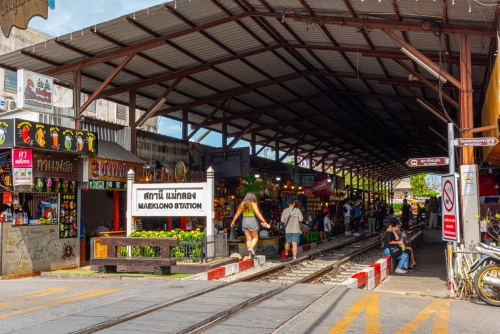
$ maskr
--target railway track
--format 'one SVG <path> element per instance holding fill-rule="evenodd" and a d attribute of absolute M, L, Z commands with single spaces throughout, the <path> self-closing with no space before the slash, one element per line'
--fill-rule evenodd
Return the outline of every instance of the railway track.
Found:
<path fill-rule="evenodd" d="M 79 334 L 96 333 L 171 306 L 198 297 L 234 284 L 245 282 L 280 283 L 278 287 L 249 299 L 235 306 L 200 321 L 178 332 L 183 334 L 192 333 L 200 333 L 225 321 L 298 284 L 306 283 L 338 285 L 355 273 L 379 259 L 383 254 L 380 248 L 380 235 L 366 235 L 358 238 L 339 236 L 329 249 L 314 251 L 297 259 L 230 282 L 225 282 L 218 286 L 199 291 L 165 303 L 158 304 L 148 308 L 132 313 L 74 332 Z M 413 229 L 420 227 L 416 225 Z"/>

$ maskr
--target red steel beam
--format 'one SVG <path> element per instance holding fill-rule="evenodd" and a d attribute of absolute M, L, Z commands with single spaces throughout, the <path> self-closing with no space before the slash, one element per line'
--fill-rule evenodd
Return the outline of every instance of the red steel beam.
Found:
<path fill-rule="evenodd" d="M 132 59 L 135 55 L 135 53 L 133 53 L 126 57 L 121 63 L 108 77 L 94 92 L 84 104 L 80 110 L 80 114 L 82 114 L 91 103 L 98 98 L 100 93 L 104 90 L 107 85 L 112 82 L 112 81 L 125 67 Z"/>
<path fill-rule="evenodd" d="M 428 66 L 448 80 L 452 84 L 458 88 L 460 88 L 460 82 L 448 73 L 442 69 L 433 62 L 427 58 L 421 53 L 413 47 L 407 43 L 398 36 L 391 31 L 386 29 L 381 30 L 403 47 L 404 47 L 416 57 Z"/>
<path fill-rule="evenodd" d="M 412 74 L 418 78 L 426 87 L 439 94 L 440 93 L 439 89 L 426 79 L 419 73 L 415 71 L 403 62 L 401 60 L 395 59 L 394 60 L 395 62 Z M 454 107 L 459 110 L 459 104 L 452 98 L 448 95 L 442 92 L 441 91 L 441 96 L 446 100 Z"/>
<path fill-rule="evenodd" d="M 151 117 L 151 115 L 163 105 L 166 101 L 167 97 L 175 88 L 180 82 L 183 78 L 179 78 L 175 80 L 173 84 L 169 86 L 151 106 L 139 119 L 136 123 L 136 127 L 143 123 L 146 120 Z"/>
<path fill-rule="evenodd" d="M 154 115 L 157 116 L 169 114 L 180 110 L 193 108 L 202 105 L 212 102 L 219 101 L 223 99 L 241 95 L 250 93 L 252 90 L 283 82 L 307 76 L 312 74 L 309 71 L 304 73 L 294 74 L 281 77 L 274 80 L 270 80 L 266 81 L 247 87 L 245 87 L 229 91 L 222 94 L 219 94 L 181 105 L 176 106 L 157 111 Z"/>
<path fill-rule="evenodd" d="M 249 17 L 260 17 L 281 18 L 283 14 L 277 13 L 248 11 L 212 21 L 190 28 L 163 35 L 154 39 L 134 44 L 124 48 L 103 53 L 91 59 L 86 59 L 66 64 L 54 69 L 44 71 L 43 74 L 51 76 L 55 76 L 73 71 L 78 67 L 84 68 L 123 57 L 132 54 L 161 46 L 168 40 L 169 40 L 214 27 L 222 25 Z M 419 22 L 393 21 L 376 19 L 352 18 L 323 15 L 306 15 L 285 13 L 285 17 L 294 20 L 314 24 L 332 24 L 345 27 L 372 29 L 391 29 L 407 31 L 414 31 L 430 33 L 431 31 L 427 25 Z M 475 27 L 470 25 L 456 25 L 442 24 L 442 32 L 446 34 L 466 34 L 479 36 L 496 37 L 496 28 Z"/>

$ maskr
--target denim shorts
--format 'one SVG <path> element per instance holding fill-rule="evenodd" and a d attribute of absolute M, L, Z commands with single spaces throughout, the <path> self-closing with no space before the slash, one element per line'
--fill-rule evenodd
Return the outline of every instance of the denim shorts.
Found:
<path fill-rule="evenodd" d="M 285 236 L 286 242 L 297 242 L 297 244 L 300 240 L 300 233 L 285 233 Z"/>

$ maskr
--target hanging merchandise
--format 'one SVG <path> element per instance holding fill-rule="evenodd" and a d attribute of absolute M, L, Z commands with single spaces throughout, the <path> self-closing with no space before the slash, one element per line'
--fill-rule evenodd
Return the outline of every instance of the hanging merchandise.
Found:
<path fill-rule="evenodd" d="M 12 202 L 12 193 L 8 192 L 5 192 L 3 196 L 3 204 L 11 204 Z"/>

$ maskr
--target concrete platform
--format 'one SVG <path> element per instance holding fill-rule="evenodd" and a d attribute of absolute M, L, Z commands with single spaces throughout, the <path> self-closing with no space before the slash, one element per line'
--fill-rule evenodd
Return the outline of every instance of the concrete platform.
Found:
<path fill-rule="evenodd" d="M 443 298 L 447 298 L 449 293 L 447 282 L 445 251 L 447 243 L 441 240 L 441 230 L 425 230 L 423 242 L 420 247 L 415 250 L 415 260 L 421 267 L 405 274 L 399 274 L 393 273 L 374 289 L 375 291 L 396 293 L 411 294 Z"/>
<path fill-rule="evenodd" d="M 71 333 L 158 305 L 188 297 L 193 297 L 104 330 L 105 333 L 176 333 L 208 319 L 220 312 L 236 309 L 238 305 L 277 289 L 281 284 L 265 283 L 241 283 L 225 286 L 222 282 L 208 281 L 128 281 L 106 280 L 99 281 L 43 279 L 39 278 L 10 281 L 0 281 L 0 333 Z M 208 333 L 235 333 L 239 334 L 272 333 L 413 333 L 498 333 L 498 309 L 481 304 L 455 300 L 378 292 L 315 284 L 302 284 L 293 287 L 262 302 L 207 330 Z M 207 292 L 195 298 L 193 293 Z M 217 287 L 221 289 L 207 291 Z"/>
<path fill-rule="evenodd" d="M 196 274 L 229 264 L 234 263 L 238 261 L 238 259 L 233 257 L 226 257 L 228 258 L 219 259 L 206 263 L 178 263 L 171 267 L 171 273 L 174 274 L 178 273 L 183 274 Z"/>

